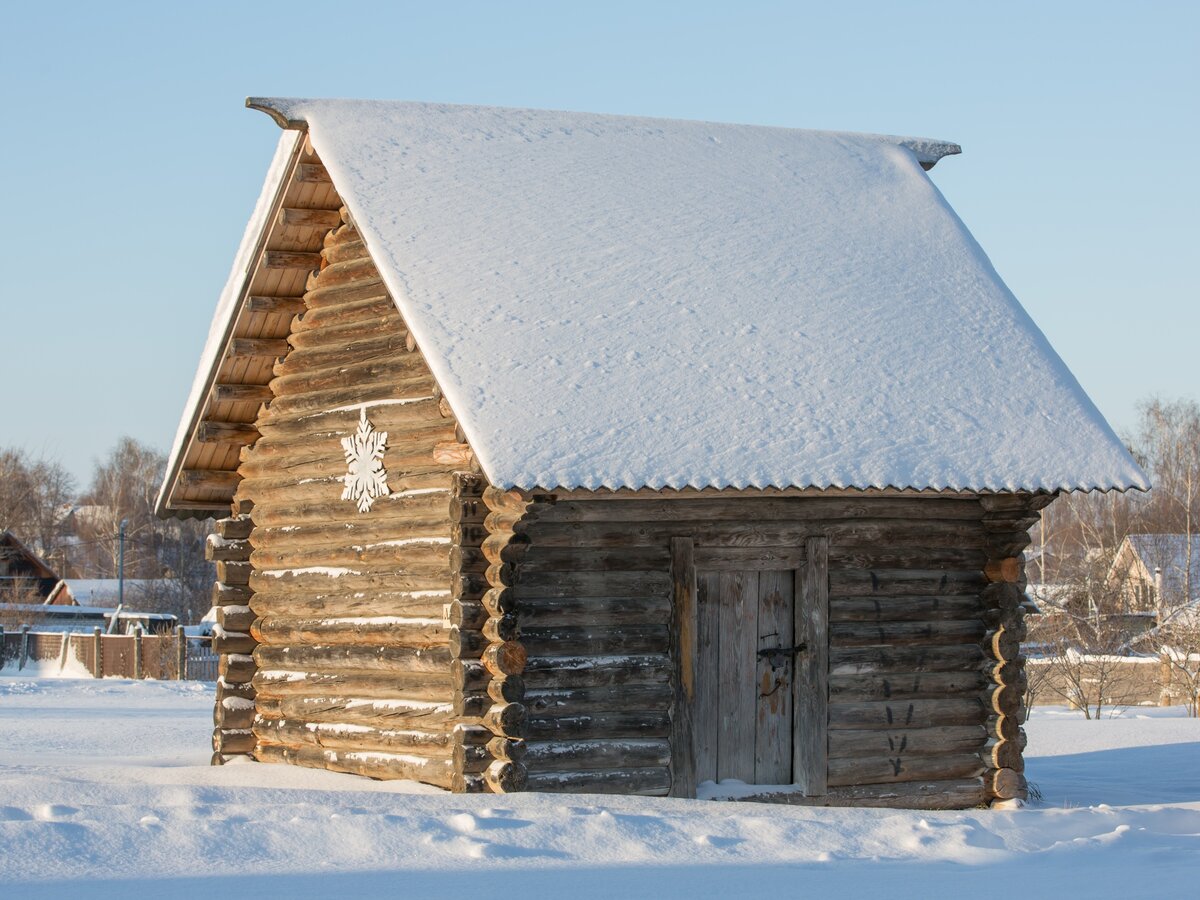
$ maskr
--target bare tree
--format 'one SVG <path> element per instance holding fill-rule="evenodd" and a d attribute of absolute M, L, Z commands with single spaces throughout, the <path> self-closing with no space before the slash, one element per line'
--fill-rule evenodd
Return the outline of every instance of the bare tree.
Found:
<path fill-rule="evenodd" d="M 63 567 L 64 518 L 74 496 L 74 484 L 71 475 L 56 461 L 33 457 L 20 448 L 0 448 L 0 529 L 8 529 L 52 565 Z"/>

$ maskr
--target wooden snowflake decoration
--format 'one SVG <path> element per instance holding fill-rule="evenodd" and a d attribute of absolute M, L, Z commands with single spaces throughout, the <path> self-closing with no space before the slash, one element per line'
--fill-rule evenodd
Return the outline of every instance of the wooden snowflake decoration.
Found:
<path fill-rule="evenodd" d="M 343 478 L 345 486 L 341 499 L 354 502 L 360 513 L 368 512 L 376 498 L 389 494 L 387 475 L 382 462 L 385 450 L 388 433 L 375 431 L 363 408 L 357 430 L 353 436 L 341 440 L 349 470 Z"/>

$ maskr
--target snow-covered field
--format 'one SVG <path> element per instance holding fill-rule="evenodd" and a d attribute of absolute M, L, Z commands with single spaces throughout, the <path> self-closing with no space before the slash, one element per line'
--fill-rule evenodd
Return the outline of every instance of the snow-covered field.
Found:
<path fill-rule="evenodd" d="M 1200 897 L 1200 723 L 1174 710 L 1135 710 L 1115 719 L 1090 722 L 1064 710 L 1037 710 L 1031 720 L 1028 775 L 1045 797 L 1041 804 L 1014 811 L 921 812 L 790 808 L 749 804 L 564 795 L 454 796 L 426 788 L 282 766 L 207 766 L 212 687 L 200 684 L 0 677 L 0 898 L 215 897 L 566 897 L 570 898 L 829 897 Z"/>

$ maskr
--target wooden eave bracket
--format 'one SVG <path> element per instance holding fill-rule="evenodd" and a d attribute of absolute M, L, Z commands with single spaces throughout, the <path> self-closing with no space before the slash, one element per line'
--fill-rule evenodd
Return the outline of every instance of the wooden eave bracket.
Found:
<path fill-rule="evenodd" d="M 271 98 L 255 97 L 247 97 L 245 103 L 247 108 L 265 113 L 273 119 L 282 129 L 306 132 L 308 128 L 308 122 L 302 119 L 290 119 L 274 106 Z"/>

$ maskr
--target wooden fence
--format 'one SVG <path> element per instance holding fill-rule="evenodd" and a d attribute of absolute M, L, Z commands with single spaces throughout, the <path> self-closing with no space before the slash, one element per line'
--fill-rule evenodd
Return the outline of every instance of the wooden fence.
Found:
<path fill-rule="evenodd" d="M 168 680 L 182 679 L 216 680 L 216 657 L 208 650 L 208 639 L 187 638 L 181 626 L 174 634 L 154 635 L 143 634 L 139 626 L 132 635 L 105 635 L 97 628 L 91 633 L 36 632 L 25 626 L 18 632 L 6 632 L 0 628 L 0 669 L 19 672 L 26 670 L 44 672 L 48 668 L 66 674 L 86 672 L 96 678 L 109 677 Z"/>

